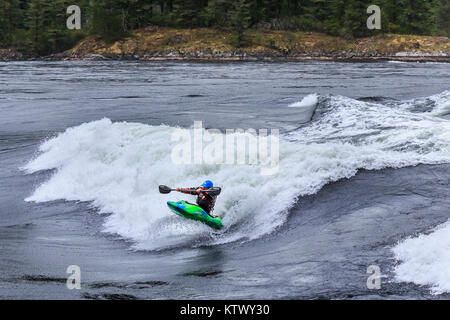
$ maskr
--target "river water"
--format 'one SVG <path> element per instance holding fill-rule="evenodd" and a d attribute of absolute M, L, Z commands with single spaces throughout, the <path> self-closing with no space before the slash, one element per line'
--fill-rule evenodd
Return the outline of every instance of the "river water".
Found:
<path fill-rule="evenodd" d="M 270 63 L 108 62 L 80 61 L 76 62 L 20 62 L 0 63 L 0 298 L 19 299 L 444 299 L 450 298 L 450 235 L 450 116 L 450 64 L 428 63 L 348 63 L 326 62 Z M 195 121 L 201 121 L 203 128 L 216 128 L 223 137 L 227 129 L 279 130 L 278 170 L 271 175 L 262 175 L 260 164 L 176 164 L 171 161 L 174 131 L 190 134 Z M 218 231 L 175 215 L 167 209 L 166 200 L 195 200 L 184 194 L 159 195 L 157 185 L 197 187 L 207 177 L 223 188 L 214 212 L 223 218 L 224 228 Z M 81 289 L 67 289 L 68 266 L 79 266 L 81 273 Z M 380 270 L 380 281 L 371 282 L 371 270 Z"/>

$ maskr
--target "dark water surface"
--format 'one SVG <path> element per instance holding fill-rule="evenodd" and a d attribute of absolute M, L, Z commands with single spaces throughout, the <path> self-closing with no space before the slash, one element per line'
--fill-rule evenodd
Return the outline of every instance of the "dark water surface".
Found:
<path fill-rule="evenodd" d="M 102 232 L 106 214 L 98 214 L 95 204 L 85 202 L 60 200 L 36 203 L 23 201 L 56 172 L 49 170 L 28 174 L 20 169 L 36 156 L 40 145 L 44 140 L 68 128 L 104 118 L 145 124 L 190 127 L 195 120 L 202 120 L 205 127 L 220 128 L 279 128 L 283 133 L 309 129 L 300 109 L 286 107 L 312 93 L 317 93 L 322 113 L 340 115 L 339 99 L 348 99 L 341 103 L 378 103 L 398 109 L 407 101 L 410 114 L 420 114 L 445 105 L 446 95 L 437 102 L 413 99 L 438 95 L 449 89 L 450 64 L 390 63 L 347 63 L 325 62 L 286 63 L 62 62 L 17 62 L 0 64 L 0 298 L 24 299 L 198 299 L 270 299 L 277 298 L 300 299 L 333 298 L 344 299 L 406 299 L 410 298 L 449 299 L 448 293 L 432 295 L 429 287 L 395 280 L 394 268 L 397 263 L 391 248 L 408 236 L 426 232 L 448 220 L 450 209 L 450 168 L 441 152 L 436 164 L 392 162 L 397 169 L 362 170 L 355 176 L 328 184 L 315 194 L 300 196 L 288 210 L 286 222 L 251 241 L 239 240 L 201 246 L 188 244 L 159 250 L 134 250 L 135 238 Z M 68 290 L 65 285 L 68 265 L 79 265 L 82 272 L 82 290 Z M 383 274 L 381 290 L 369 290 L 366 285 L 368 265 L 379 265 Z M 344 137 L 363 150 L 373 140 L 365 140 L 366 134 L 350 135 Z M 431 146 L 418 143 L 403 150 L 425 154 Z M 401 135 L 378 124 L 371 129 Z M 319 141 L 325 145 L 333 140 L 331 131 Z M 391 149 L 398 152 L 400 142 Z M 316 109 L 316 118 L 323 115 Z M 446 121 L 445 111 L 440 118 Z"/>

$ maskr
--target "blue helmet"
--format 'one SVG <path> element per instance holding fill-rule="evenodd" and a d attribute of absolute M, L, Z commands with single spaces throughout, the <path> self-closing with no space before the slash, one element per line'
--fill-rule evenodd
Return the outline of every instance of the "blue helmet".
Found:
<path fill-rule="evenodd" d="M 201 186 L 202 187 L 206 189 L 212 188 L 213 186 L 213 182 L 209 180 L 206 180 L 206 182 L 205 180 Z"/>

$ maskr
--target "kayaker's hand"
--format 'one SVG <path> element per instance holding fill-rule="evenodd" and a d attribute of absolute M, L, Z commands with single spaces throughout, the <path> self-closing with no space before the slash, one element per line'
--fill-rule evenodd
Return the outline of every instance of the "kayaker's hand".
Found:
<path fill-rule="evenodd" d="M 199 188 L 195 191 L 199 194 L 201 193 L 203 189 L 201 188 Z"/>
<path fill-rule="evenodd" d="M 176 188 L 176 191 L 179 192 L 182 190 L 180 188 Z"/>

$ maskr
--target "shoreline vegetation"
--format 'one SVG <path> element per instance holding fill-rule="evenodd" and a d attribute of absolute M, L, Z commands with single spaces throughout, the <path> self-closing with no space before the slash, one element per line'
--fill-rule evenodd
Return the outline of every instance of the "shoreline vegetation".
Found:
<path fill-rule="evenodd" d="M 239 46 L 234 45 L 234 33 L 229 31 L 210 28 L 193 28 L 187 29 L 153 26 L 132 31 L 129 36 L 117 41 L 106 42 L 95 36 L 90 36 L 81 41 L 73 48 L 60 53 L 40 56 L 22 53 L 12 49 L 0 49 L 0 61 L 13 61 L 36 60 L 51 61 L 74 60 L 139 60 L 144 61 L 175 60 L 222 61 L 291 61 L 314 60 L 350 61 L 366 61 L 389 60 L 411 62 L 450 62 L 450 39 L 446 37 L 388 34 L 383 34 L 367 37 L 351 39 L 314 32 L 308 32 L 277 30 L 261 30 L 247 29 L 244 33 Z"/>
<path fill-rule="evenodd" d="M 376 6 L 365 0 L 141 0 L 3 0 L 0 6 L 0 61 L 17 60 L 115 60 L 123 59 L 144 60 L 239 60 L 250 61 L 257 60 L 376 60 L 385 59 L 405 61 L 437 61 L 450 62 L 450 0 L 378 0 Z"/>

